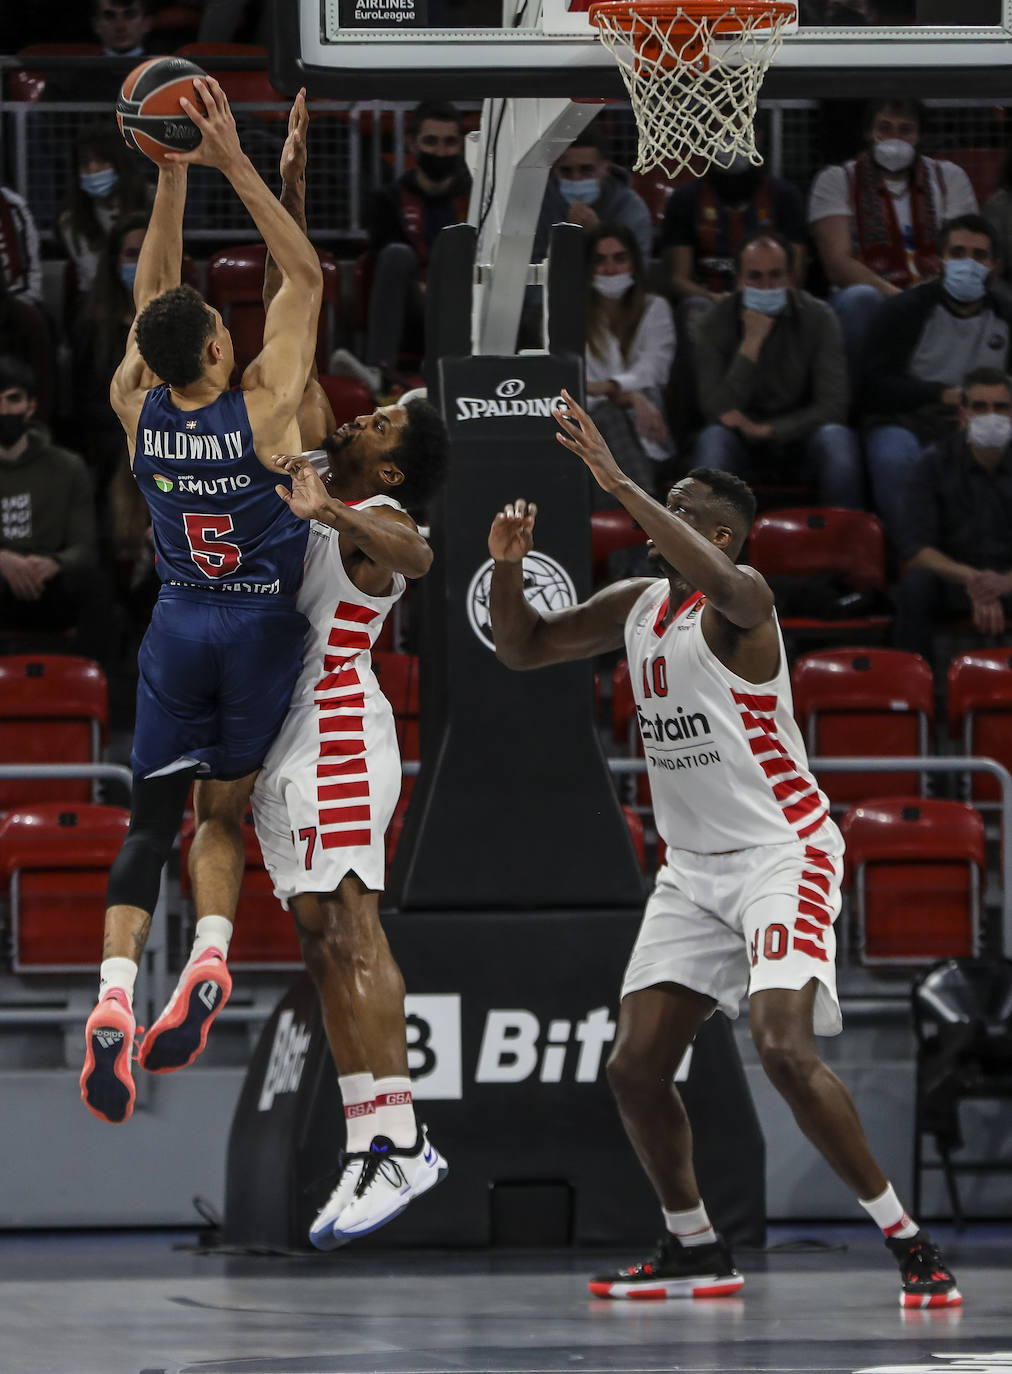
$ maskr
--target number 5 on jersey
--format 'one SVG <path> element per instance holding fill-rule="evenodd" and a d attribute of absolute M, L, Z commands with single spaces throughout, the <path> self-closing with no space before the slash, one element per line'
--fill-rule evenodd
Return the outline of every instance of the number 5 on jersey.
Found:
<path fill-rule="evenodd" d="M 233 532 L 233 518 L 226 514 L 203 514 L 185 513 L 182 518 L 192 560 L 208 578 L 219 578 L 233 573 L 241 562 L 241 549 L 235 544 L 216 537 Z"/>

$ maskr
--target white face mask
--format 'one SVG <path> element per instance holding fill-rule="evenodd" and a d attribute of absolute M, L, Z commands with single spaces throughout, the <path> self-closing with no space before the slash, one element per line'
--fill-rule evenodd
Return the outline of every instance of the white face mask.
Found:
<path fill-rule="evenodd" d="M 627 272 L 619 274 L 609 275 L 599 274 L 594 276 L 593 281 L 594 289 L 607 299 L 617 299 L 621 297 L 633 286 L 634 282 L 632 274 Z"/>
<path fill-rule="evenodd" d="M 886 139 L 873 144 L 872 154 L 876 163 L 888 172 L 899 172 L 908 168 L 912 163 L 916 154 L 916 146 L 902 139 Z"/>
<path fill-rule="evenodd" d="M 1000 450 L 1005 448 L 1012 437 L 1012 419 L 1009 415 L 993 413 L 971 415 L 967 425 L 967 438 L 972 447 L 988 450 Z"/>

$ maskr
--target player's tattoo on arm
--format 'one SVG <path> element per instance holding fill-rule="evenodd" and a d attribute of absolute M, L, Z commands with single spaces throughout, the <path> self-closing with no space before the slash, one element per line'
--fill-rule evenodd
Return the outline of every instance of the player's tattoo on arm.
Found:
<path fill-rule="evenodd" d="M 279 201 L 304 234 L 308 234 L 305 206 L 305 179 L 300 177 L 295 184 L 284 183 Z M 269 250 L 265 262 L 263 297 L 265 309 L 268 308 L 280 289 L 282 281 L 281 272 Z"/>

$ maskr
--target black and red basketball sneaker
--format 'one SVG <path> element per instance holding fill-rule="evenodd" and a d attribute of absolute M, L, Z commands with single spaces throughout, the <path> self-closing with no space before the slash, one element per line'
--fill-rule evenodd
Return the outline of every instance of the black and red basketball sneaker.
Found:
<path fill-rule="evenodd" d="M 719 1235 L 715 1242 L 686 1248 L 675 1236 L 667 1235 L 659 1244 L 653 1257 L 641 1263 L 589 1280 L 589 1290 L 597 1297 L 646 1300 L 650 1299 L 716 1297 L 732 1295 L 742 1288 L 745 1279 L 735 1268 L 728 1248 Z"/>
<path fill-rule="evenodd" d="M 923 1229 L 919 1229 L 914 1236 L 903 1239 L 896 1237 L 886 1239 L 885 1243 L 898 1262 L 901 1275 L 900 1306 L 907 1308 L 934 1308 L 960 1305 L 963 1301 L 954 1277 L 943 1260 L 940 1250 Z"/>

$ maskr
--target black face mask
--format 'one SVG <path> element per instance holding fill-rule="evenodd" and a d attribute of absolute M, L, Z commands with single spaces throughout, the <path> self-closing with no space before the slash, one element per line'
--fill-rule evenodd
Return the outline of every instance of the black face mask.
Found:
<path fill-rule="evenodd" d="M 711 170 L 706 178 L 719 198 L 729 204 L 739 204 L 751 198 L 764 176 L 764 169 L 755 168 L 739 173 L 733 173 L 717 170 Z"/>
<path fill-rule="evenodd" d="M 416 154 L 416 164 L 419 170 L 428 178 L 434 182 L 442 182 L 451 176 L 457 169 L 460 163 L 460 154 L 440 155 L 423 151 Z"/>
<path fill-rule="evenodd" d="M 8 413 L 0 415 L 0 448 L 11 448 L 19 441 L 25 432 L 30 418 L 26 413 Z"/>

